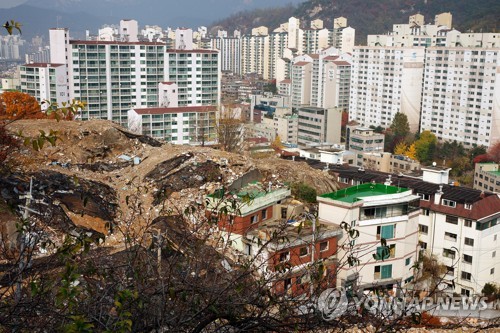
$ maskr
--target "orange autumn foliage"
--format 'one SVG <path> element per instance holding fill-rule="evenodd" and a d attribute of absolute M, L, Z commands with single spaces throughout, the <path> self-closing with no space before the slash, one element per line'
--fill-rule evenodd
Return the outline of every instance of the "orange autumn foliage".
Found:
<path fill-rule="evenodd" d="M 45 113 L 41 111 L 40 105 L 36 99 L 32 96 L 28 94 L 19 92 L 12 92 L 3 92 L 0 96 L 0 120 L 34 119 L 46 118 Z"/>

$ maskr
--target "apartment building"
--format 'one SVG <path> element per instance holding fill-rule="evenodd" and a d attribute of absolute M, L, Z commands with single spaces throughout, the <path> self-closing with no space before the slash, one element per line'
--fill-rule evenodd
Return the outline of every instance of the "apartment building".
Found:
<path fill-rule="evenodd" d="M 351 76 L 351 70 L 350 55 L 345 54 L 341 55 L 337 49 L 333 48 L 329 48 L 314 54 L 309 54 L 296 57 L 293 61 L 291 75 L 291 88 L 290 92 L 292 100 L 292 107 L 307 106 L 312 106 L 326 108 L 336 108 L 340 110 L 348 110 L 350 92 Z"/>
<path fill-rule="evenodd" d="M 412 189 L 413 194 L 420 197 L 420 208 L 421 212 L 418 218 L 419 230 L 419 247 L 423 253 L 435 255 L 439 263 L 446 265 L 448 269 L 443 282 L 448 284 L 446 292 L 471 296 L 480 293 L 486 283 L 498 281 L 500 277 L 500 261 L 498 255 L 500 228 L 500 195 L 479 190 L 447 185 L 449 181 L 448 174 L 450 169 L 446 169 L 431 167 L 422 168 L 424 175 L 420 178 L 395 175 L 367 170 L 361 171 L 354 168 L 342 168 L 331 166 L 332 171 L 337 177 L 341 188 L 366 185 L 372 183 L 383 183 L 388 181 L 397 186 Z"/>
<path fill-rule="evenodd" d="M 240 75 L 241 73 L 241 64 L 242 60 L 241 55 L 241 38 L 237 37 L 228 37 L 226 31 L 226 34 L 219 34 L 219 36 L 211 38 L 211 49 L 215 49 L 219 51 L 220 55 L 221 69 L 223 71 L 230 71 L 233 73 Z"/>
<path fill-rule="evenodd" d="M 324 28 L 312 28 L 308 29 L 300 29 L 300 38 L 302 42 L 300 49 L 304 54 L 316 53 L 321 50 L 328 47 L 329 37 L 330 33 L 328 29 Z"/>
<path fill-rule="evenodd" d="M 59 95 L 61 102 L 64 96 L 67 101 L 74 99 L 85 101 L 87 105 L 79 116 L 84 120 L 92 118 L 113 120 L 127 127 L 127 112 L 132 108 L 150 108 L 160 106 L 158 84 L 165 81 L 177 82 L 178 88 L 178 106 L 195 106 L 218 105 L 220 98 L 220 64 L 217 51 L 209 50 L 192 50 L 188 30 L 184 39 L 179 32 L 177 39 L 179 44 L 183 44 L 183 49 L 167 50 L 165 43 L 159 42 L 105 41 L 70 40 L 68 29 L 50 29 L 50 46 L 52 64 L 60 64 L 66 73 L 67 79 L 65 83 L 70 88 L 66 96 Z M 123 23 L 122 35 L 135 30 Z M 24 77 L 20 82 L 28 89 L 28 82 L 23 83 Z M 128 39 L 134 39 L 135 31 Z M 57 80 L 64 80 L 61 75 Z"/>
<path fill-rule="evenodd" d="M 241 37 L 241 74 L 253 73 L 257 74 L 265 79 L 269 79 L 269 57 L 270 47 L 268 29 L 265 27 L 260 27 L 258 28 L 254 28 L 251 35 L 245 35 Z"/>
<path fill-rule="evenodd" d="M 57 103 L 60 105 L 68 100 L 68 93 L 67 74 L 65 66 L 62 64 L 38 63 L 32 63 L 20 66 L 20 90 L 25 93 L 29 94 L 34 97 L 39 101 L 48 101 L 51 103 Z M 42 109 L 46 109 L 49 106 L 45 103 L 41 104 Z"/>
<path fill-rule="evenodd" d="M 165 54 L 165 80 L 176 83 L 178 87 L 178 106 L 201 106 L 220 105 L 221 78 L 221 74 L 219 58 L 219 52 L 212 50 L 193 50 L 187 49 L 185 50 L 167 50 Z"/>
<path fill-rule="evenodd" d="M 344 17 L 339 17 L 334 19 L 333 26 L 333 30 L 331 30 L 329 38 L 329 44 L 337 49 L 341 50 L 342 53 L 352 53 L 355 42 L 355 29 L 347 25 L 347 19 Z"/>
<path fill-rule="evenodd" d="M 298 111 L 298 127 L 297 142 L 299 146 L 304 147 L 308 145 L 315 145 L 329 143 L 329 144 L 340 143 L 341 121 L 341 111 L 333 108 L 328 109 L 309 106 L 305 106 L 297 109 Z"/>
<path fill-rule="evenodd" d="M 20 35 L 10 35 L 0 36 L 0 59 L 7 60 L 21 60 L 24 52 L 25 48 L 26 41 L 22 39 Z"/>
<path fill-rule="evenodd" d="M 298 137 L 298 114 L 281 114 L 275 113 L 274 118 L 274 126 L 276 130 L 276 134 L 280 139 L 282 143 L 292 144 L 293 145 L 297 145 Z"/>
<path fill-rule="evenodd" d="M 366 127 L 373 125 L 389 128 L 397 111 L 407 115 L 411 131 L 415 132 L 419 129 L 420 109 L 422 94 L 422 80 L 424 69 L 425 47 L 373 47 L 359 46 L 354 48 L 351 77 L 349 119 L 357 121 Z"/>
<path fill-rule="evenodd" d="M 283 295 L 296 296 L 309 292 L 311 275 L 310 264 L 314 262 L 321 261 L 325 267 L 322 288 L 335 287 L 337 240 L 342 233 L 340 228 L 319 223 L 314 225 L 304 212 L 304 205 L 297 201 L 290 199 L 290 190 L 286 188 L 272 187 L 266 190 L 261 183 L 256 182 L 244 184 L 241 188 L 235 188 L 231 191 L 236 197 L 238 213 L 233 212 L 229 208 L 229 214 L 218 217 L 218 227 L 224 238 L 232 240 L 231 245 L 235 249 L 237 254 L 251 259 L 274 293 Z M 211 209 L 225 204 L 220 191 L 216 191 L 213 195 L 207 195 L 207 211 L 211 215 Z M 246 196 L 254 199 L 250 201 L 243 201 Z M 286 236 L 287 242 L 281 240 Z M 286 266 L 288 270 L 279 269 Z"/>
<path fill-rule="evenodd" d="M 424 77 L 422 92 L 421 121 L 421 130 L 431 130 L 439 140 L 456 140 L 461 143 L 467 148 L 471 148 L 476 145 L 483 145 L 487 147 L 500 139 L 500 73 L 499 69 L 500 53 L 499 48 L 488 48 L 478 47 L 470 48 L 456 47 L 452 48 L 440 47 L 430 47 L 426 49 Z"/>
<path fill-rule="evenodd" d="M 459 47 L 474 48 L 478 47 L 487 48 L 492 48 L 499 47 L 499 43 L 500 33 L 472 33 L 474 32 L 463 33 L 452 28 L 452 17 L 451 13 L 442 13 L 435 16 L 434 24 L 429 23 L 425 23 L 423 15 L 417 14 L 410 16 L 408 24 L 394 24 L 392 31 L 384 35 L 368 35 L 367 40 L 367 46 L 371 47 L 375 46 L 394 47 L 392 46 L 405 47 Z"/>
<path fill-rule="evenodd" d="M 500 193 L 500 174 L 499 163 L 476 163 L 475 166 L 474 181 L 473 188 L 475 189 L 492 192 Z"/>
<path fill-rule="evenodd" d="M 294 63 L 292 67 L 291 76 L 292 85 L 291 86 L 291 101 L 292 107 L 298 107 L 310 104 L 311 100 L 311 84 L 312 74 L 311 76 L 312 68 L 312 62 L 304 61 L 299 61 Z"/>
<path fill-rule="evenodd" d="M 417 261 L 418 251 L 418 221 L 420 212 L 419 205 L 419 197 L 413 194 L 411 189 L 388 185 L 367 183 L 342 189 L 338 191 L 318 196 L 319 210 L 318 216 L 320 222 L 331 225 L 340 226 L 343 221 L 359 232 L 359 236 L 354 242 L 353 255 L 359 260 L 359 264 L 353 266 L 343 265 L 338 272 L 337 285 L 347 288 L 371 290 L 383 288 L 397 292 L 399 286 L 404 286 L 414 279 L 414 271 L 411 266 Z M 344 244 L 350 242 L 348 235 L 344 234 L 340 241 Z M 339 256 L 346 257 L 346 248 L 339 248 Z M 385 239 L 387 243 L 385 248 L 381 243 L 381 239 Z"/>
<path fill-rule="evenodd" d="M 359 167 L 363 166 L 364 153 L 379 153 L 384 151 L 384 144 L 385 136 L 381 133 L 377 133 L 373 130 L 369 128 L 360 127 L 357 125 L 347 125 L 346 130 L 346 149 L 352 151 L 356 154 L 355 165 Z"/>
<path fill-rule="evenodd" d="M 174 144 L 189 144 L 196 145 L 216 143 L 216 124 L 217 110 L 215 106 L 185 106 L 183 107 L 165 107 L 143 108 L 134 108 L 128 111 L 128 128 L 133 132 L 143 135 L 147 135 L 159 140 Z"/>
<path fill-rule="evenodd" d="M 419 162 L 411 159 L 406 156 L 400 155 L 394 155 L 390 153 L 386 152 L 371 152 L 369 153 L 362 153 L 363 161 L 361 166 L 365 169 L 384 172 L 394 174 L 408 174 L 412 173 L 417 172 L 422 168 Z M 355 166 L 360 166 L 356 164 L 352 164 Z"/>

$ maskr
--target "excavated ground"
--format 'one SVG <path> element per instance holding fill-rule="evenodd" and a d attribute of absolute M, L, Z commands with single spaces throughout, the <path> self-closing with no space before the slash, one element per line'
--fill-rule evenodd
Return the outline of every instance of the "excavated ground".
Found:
<path fill-rule="evenodd" d="M 27 120 L 13 123 L 8 128 L 14 133 L 22 132 L 24 137 L 35 137 L 42 130 L 47 133 L 51 130 L 57 131 L 59 139 L 54 147 L 47 144 L 38 152 L 29 147 L 24 147 L 10 159 L 12 174 L 0 179 L 0 194 L 7 203 L 15 207 L 25 203 L 19 196 L 28 192 L 30 176 L 33 177 L 33 195 L 36 201 L 31 208 L 35 211 L 40 211 L 37 218 L 54 230 L 55 235 L 62 232 L 91 230 L 96 233 L 107 234 L 115 228 L 132 227 L 138 236 L 143 224 L 151 223 L 166 208 L 179 212 L 189 205 L 202 202 L 205 195 L 224 185 L 228 186 L 243 175 L 258 169 L 265 183 L 280 184 L 287 182 L 303 182 L 317 189 L 319 194 L 337 189 L 335 178 L 320 170 L 313 169 L 305 163 L 282 160 L 278 158 L 254 159 L 242 155 L 229 153 L 206 147 L 178 146 L 161 143 L 153 139 L 132 134 L 112 122 L 97 120 L 83 122 L 42 120 Z M 115 234 L 106 238 L 107 245 L 120 245 L 123 240 Z M 129 224 L 132 220 L 136 221 L 134 226 Z"/>

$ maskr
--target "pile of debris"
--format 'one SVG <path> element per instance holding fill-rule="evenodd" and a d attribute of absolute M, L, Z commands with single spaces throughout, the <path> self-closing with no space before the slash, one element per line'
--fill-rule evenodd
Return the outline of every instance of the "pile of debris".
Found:
<path fill-rule="evenodd" d="M 16 207 L 24 203 L 20 196 L 29 190 L 29 180 L 33 176 L 33 210 L 43 212 L 36 217 L 56 231 L 89 230 L 103 234 L 108 234 L 135 213 L 131 211 L 141 206 L 141 223 L 149 223 L 160 215 L 166 206 L 179 211 L 195 203 L 203 203 L 206 195 L 223 186 L 228 186 L 247 173 L 257 170 L 263 175 L 262 183 L 303 182 L 317 189 L 318 194 L 336 189 L 336 183 L 332 176 L 301 163 L 272 158 L 254 160 L 249 157 L 225 152 L 206 147 L 178 146 L 161 143 L 151 138 L 135 135 L 109 121 L 95 120 L 85 122 L 41 120 L 27 120 L 12 123 L 8 128 L 14 133 L 22 132 L 24 137 L 35 137 L 41 131 L 56 130 L 59 139 L 54 147 L 47 144 L 38 152 L 26 146 L 11 157 L 12 173 L 0 180 L 1 191 L 0 196 L 9 204 Z M 135 204 L 131 205 L 131 198 L 135 199 Z M 113 236 L 106 241 L 113 242 Z"/>

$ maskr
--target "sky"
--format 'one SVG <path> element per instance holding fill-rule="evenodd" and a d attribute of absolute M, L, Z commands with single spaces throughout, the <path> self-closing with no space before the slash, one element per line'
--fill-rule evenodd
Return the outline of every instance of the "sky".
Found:
<path fill-rule="evenodd" d="M 22 4 L 28 1 L 29 0 L 1 0 L 0 3 L 0 8 L 8 8 L 17 6 Z"/>

